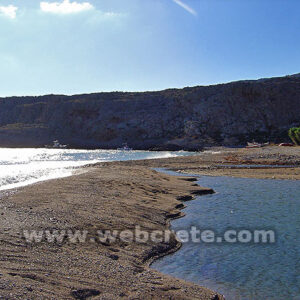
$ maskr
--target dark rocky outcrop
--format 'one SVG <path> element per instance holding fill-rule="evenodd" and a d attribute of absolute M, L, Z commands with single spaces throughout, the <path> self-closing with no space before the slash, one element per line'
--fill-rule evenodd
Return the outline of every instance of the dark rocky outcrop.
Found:
<path fill-rule="evenodd" d="M 72 96 L 52 95 L 33 97 L 18 97 L 0 98 L 0 146 L 23 147 L 36 147 L 51 143 L 55 138 L 76 148 L 116 148 L 127 142 L 129 146 L 138 149 L 174 150 L 183 149 L 199 149 L 203 146 L 222 145 L 241 145 L 250 140 L 263 141 L 271 140 L 275 142 L 288 140 L 287 131 L 291 126 L 300 126 L 300 76 L 287 76 L 278 78 L 264 79 L 253 81 L 242 81 L 211 86 L 202 86 L 180 89 L 171 89 L 157 92 L 129 93 L 118 92 L 89 94 Z"/>
<path fill-rule="evenodd" d="M 100 295 L 100 292 L 98 290 L 90 289 L 81 289 L 79 290 L 75 290 L 71 292 L 71 295 L 76 299 L 85 300 L 91 297 Z"/>
<path fill-rule="evenodd" d="M 194 195 L 202 196 L 203 195 L 213 194 L 216 192 L 212 189 L 208 188 L 202 188 L 200 189 L 191 191 L 191 194 Z"/>
<path fill-rule="evenodd" d="M 189 201 L 190 201 L 194 199 L 194 197 L 190 195 L 186 195 L 184 196 L 178 196 L 176 199 L 179 201 L 184 201 L 182 202 Z"/>

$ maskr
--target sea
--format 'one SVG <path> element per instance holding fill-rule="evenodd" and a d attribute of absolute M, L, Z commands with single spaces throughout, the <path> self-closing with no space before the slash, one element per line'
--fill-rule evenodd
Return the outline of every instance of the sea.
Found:
<path fill-rule="evenodd" d="M 180 156 L 195 155 L 196 153 L 181 151 L 176 151 L 172 152 L 166 151 L 133 151 L 111 150 L 82 150 L 60 149 L 52 149 L 40 148 L 34 149 L 0 148 L 0 191 L 16 188 L 42 181 L 57 178 L 71 176 L 78 168 L 92 163 L 116 161 L 138 160 L 147 159 L 164 158 Z"/>

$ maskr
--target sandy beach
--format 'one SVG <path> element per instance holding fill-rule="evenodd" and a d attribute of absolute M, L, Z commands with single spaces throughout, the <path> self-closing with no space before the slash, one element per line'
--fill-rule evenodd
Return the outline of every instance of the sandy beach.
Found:
<path fill-rule="evenodd" d="M 28 243 L 24 237 L 24 230 L 87 230 L 90 236 L 96 236 L 97 230 L 134 230 L 137 225 L 144 231 L 165 230 L 169 228 L 170 220 L 184 215 L 180 211 L 184 206 L 184 199 L 194 198 L 193 195 L 214 192 L 208 187 L 199 187 L 188 177 L 182 178 L 159 173 L 152 169 L 156 167 L 167 168 L 185 173 L 201 175 L 289 179 L 300 179 L 300 152 L 298 147 L 289 148 L 268 147 L 259 149 L 212 149 L 198 156 L 150 160 L 106 163 L 102 163 L 84 168 L 86 172 L 74 176 L 40 183 L 25 187 L 7 195 L 2 195 L 0 206 L 1 219 L 0 256 L 0 296 L 6 299 L 103 299 L 222 299 L 222 296 L 203 287 L 164 275 L 148 267 L 154 259 L 179 249 L 180 244 L 172 235 L 169 242 L 156 243 L 149 241 L 144 243 L 128 242 L 118 239 L 114 243 L 102 242 L 89 239 L 84 242 L 73 243 L 67 240 L 62 243 L 43 241 L 39 243 Z M 231 166 L 245 164 L 244 168 Z M 275 168 L 267 168 L 263 165 L 273 165 Z"/>
<path fill-rule="evenodd" d="M 1 253 L 0 274 L 1 278 L 0 295 L 6 299 L 85 299 L 93 295 L 97 299 L 112 299 L 125 298 L 130 299 L 153 298 L 182 298 L 217 299 L 215 293 L 204 288 L 163 275 L 149 268 L 149 264 L 156 257 L 177 249 L 180 245 L 173 236 L 169 244 L 150 244 L 126 243 L 119 241 L 112 244 L 90 242 L 75 244 L 67 242 L 61 245 L 50 243 L 27 244 L 22 235 L 22 230 L 27 229 L 73 229 L 86 230 L 92 233 L 98 230 L 106 229 L 115 230 L 133 229 L 137 224 L 144 230 L 163 230 L 168 227 L 170 218 L 180 215 L 180 211 L 174 207 L 182 203 L 175 199 L 179 196 L 189 195 L 190 191 L 202 189 L 192 186 L 192 182 L 160 174 L 146 167 L 131 167 L 113 164 L 103 166 L 89 167 L 86 173 L 71 177 L 44 182 L 22 188 L 12 195 L 1 199 L 1 240 L 0 245 Z"/>
<path fill-rule="evenodd" d="M 277 179 L 300 180 L 300 147 L 288 147 L 270 146 L 261 148 L 229 148 L 219 147 L 207 149 L 199 155 L 188 157 L 181 157 L 165 159 L 147 160 L 132 162 L 127 162 L 127 166 L 131 164 L 170 169 L 179 172 L 198 175 L 219 176 L 228 176 L 246 178 Z"/>

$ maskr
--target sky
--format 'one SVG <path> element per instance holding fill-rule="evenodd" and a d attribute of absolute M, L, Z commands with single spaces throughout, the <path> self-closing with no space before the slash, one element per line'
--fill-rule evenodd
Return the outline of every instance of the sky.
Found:
<path fill-rule="evenodd" d="M 254 79 L 300 73 L 300 0 L 294 0 L 56 0 L 0 0 L 0 96 L 59 94 L 72 94 L 111 91 L 142 91 L 221 83 L 244 79 Z"/>

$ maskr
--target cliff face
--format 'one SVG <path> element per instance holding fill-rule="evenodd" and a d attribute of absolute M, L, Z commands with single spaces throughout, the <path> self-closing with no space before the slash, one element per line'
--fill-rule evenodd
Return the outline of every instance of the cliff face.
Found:
<path fill-rule="evenodd" d="M 70 96 L 54 95 L 35 97 L 20 97 L 0 98 L 0 147 L 36 147 L 51 143 L 56 138 L 72 147 L 85 148 L 115 148 L 127 142 L 129 146 L 138 149 L 197 149 L 203 146 L 216 145 L 240 145 L 253 139 L 257 141 L 282 141 L 287 140 L 287 131 L 291 126 L 300 125 L 300 76 L 288 76 L 279 78 L 264 79 L 255 81 L 243 81 L 220 85 L 179 89 L 173 89 L 156 92 L 134 93 L 121 93 L 117 92 Z"/>

